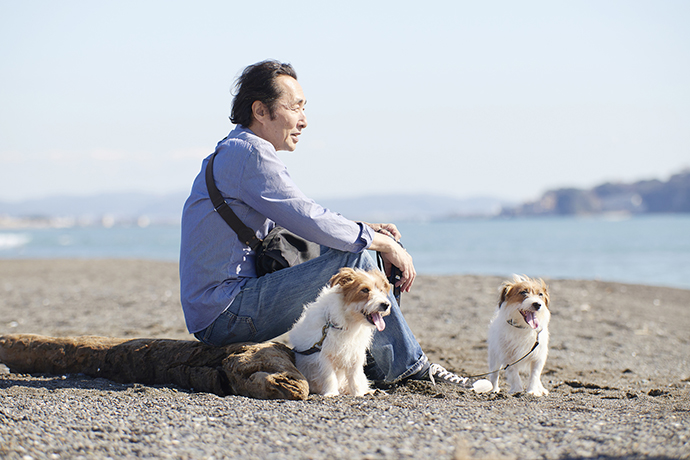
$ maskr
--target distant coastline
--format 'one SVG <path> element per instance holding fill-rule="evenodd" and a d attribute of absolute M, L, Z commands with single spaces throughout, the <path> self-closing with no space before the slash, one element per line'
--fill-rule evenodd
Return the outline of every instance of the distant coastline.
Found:
<path fill-rule="evenodd" d="M 548 191 L 537 201 L 525 203 L 514 207 L 505 207 L 501 212 L 501 216 L 507 217 L 526 216 L 553 216 L 610 214 L 624 215 L 674 213 L 690 213 L 690 169 L 672 176 L 668 181 L 647 180 L 630 183 L 606 183 L 590 189 L 565 188 Z"/>
<path fill-rule="evenodd" d="M 690 170 L 685 170 L 664 181 L 654 179 L 628 183 L 606 183 L 590 189 L 564 188 L 547 191 L 537 201 L 518 203 L 495 197 L 477 197 L 463 198 L 426 194 L 371 195 L 351 198 L 317 199 L 320 204 L 353 220 L 399 222 L 421 222 L 444 221 L 473 218 L 499 218 L 553 216 L 608 215 L 619 217 L 646 214 L 690 213 Z M 148 193 L 112 193 L 89 196 L 56 196 L 13 203 L 0 202 L 0 229 L 103 227 L 147 227 L 151 225 L 179 225 L 183 205 L 187 197 L 187 191 L 160 195 Z"/>

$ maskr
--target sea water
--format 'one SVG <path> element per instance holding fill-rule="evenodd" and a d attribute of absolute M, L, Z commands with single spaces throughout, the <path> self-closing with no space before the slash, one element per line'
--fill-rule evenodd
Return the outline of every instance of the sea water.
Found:
<path fill-rule="evenodd" d="M 646 215 L 628 218 L 594 217 L 587 218 L 565 217 L 510 219 L 468 219 L 439 222 L 398 222 L 405 248 L 412 254 L 418 274 L 471 274 L 509 276 L 514 273 L 550 278 L 587 279 L 677 287 L 690 289 L 690 215 Z M 25 258 L 121 258 L 177 261 L 179 254 L 180 230 L 178 225 L 138 227 L 84 227 L 0 230 L 0 259 Z"/>

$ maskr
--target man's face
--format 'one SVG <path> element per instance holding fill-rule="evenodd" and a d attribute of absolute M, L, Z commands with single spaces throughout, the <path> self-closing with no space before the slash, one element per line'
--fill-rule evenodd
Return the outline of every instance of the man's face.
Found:
<path fill-rule="evenodd" d="M 300 85 L 296 80 L 289 76 L 281 75 L 276 78 L 276 83 L 281 92 L 281 96 L 276 102 L 272 119 L 267 112 L 262 116 L 257 117 L 251 128 L 258 136 L 270 142 L 278 150 L 295 151 L 301 130 L 307 126 L 307 119 L 304 111 L 306 100 Z"/>

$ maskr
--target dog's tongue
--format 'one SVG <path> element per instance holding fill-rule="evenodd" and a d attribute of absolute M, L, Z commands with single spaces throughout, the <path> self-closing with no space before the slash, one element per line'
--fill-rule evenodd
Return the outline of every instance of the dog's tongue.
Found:
<path fill-rule="evenodd" d="M 522 313 L 526 322 L 534 329 L 536 329 L 539 327 L 539 323 L 535 316 L 534 312 L 528 311 L 524 311 L 520 313 Z"/>
<path fill-rule="evenodd" d="M 383 318 L 380 313 L 376 312 L 371 314 L 371 318 L 378 331 L 382 331 L 384 330 L 386 326 L 384 321 Z"/>

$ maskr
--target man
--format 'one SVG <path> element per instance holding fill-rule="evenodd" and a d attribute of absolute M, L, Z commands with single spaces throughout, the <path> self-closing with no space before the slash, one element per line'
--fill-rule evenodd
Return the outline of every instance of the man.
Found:
<path fill-rule="evenodd" d="M 228 204 L 243 223 L 256 231 L 257 237 L 262 238 L 277 224 L 321 246 L 321 255 L 305 263 L 260 277 L 256 276 L 254 254 L 214 210 L 206 188 L 205 173 L 209 158 L 205 159 L 183 209 L 180 265 L 181 299 L 188 330 L 204 343 L 216 346 L 245 341 L 260 342 L 272 339 L 288 331 L 301 314 L 305 304 L 313 301 L 332 276 L 343 266 L 368 270 L 377 268 L 366 250 L 380 251 L 386 264 L 397 266 L 403 272 L 398 284 L 403 292 L 409 291 L 416 276 L 412 258 L 396 241 L 401 236 L 394 224 L 369 224 L 351 221 L 322 207 L 304 195 L 289 176 L 287 169 L 276 153 L 281 150 L 294 151 L 307 122 L 305 111 L 306 99 L 292 66 L 275 61 L 264 61 L 247 67 L 237 81 L 231 116 L 236 128 L 216 146 L 213 175 L 216 185 Z M 370 353 L 372 361 L 367 367 L 367 377 L 380 383 L 388 384 L 411 378 L 461 383 L 465 380 L 428 361 L 404 319 L 391 293 L 392 313 L 387 317 L 385 330 L 375 333 Z"/>

